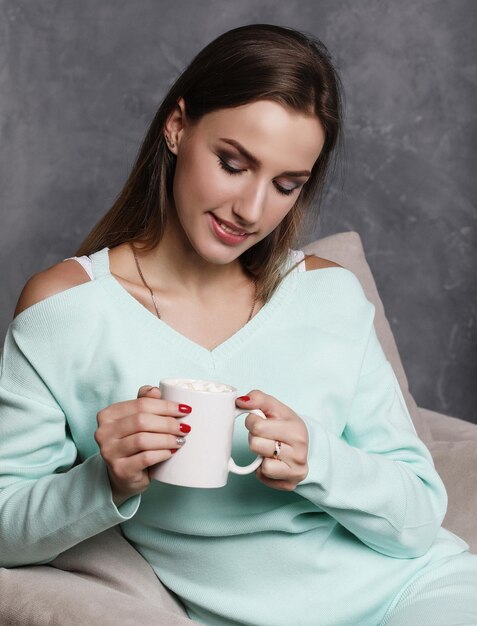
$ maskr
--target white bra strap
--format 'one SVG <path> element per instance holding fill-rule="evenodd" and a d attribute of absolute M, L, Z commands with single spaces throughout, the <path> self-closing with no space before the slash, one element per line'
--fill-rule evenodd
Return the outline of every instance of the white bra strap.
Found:
<path fill-rule="evenodd" d="M 301 250 L 294 250 L 290 249 L 290 259 L 292 266 L 300 261 L 301 261 L 297 268 L 297 271 L 301 272 L 306 271 L 305 257 L 305 253 Z"/>

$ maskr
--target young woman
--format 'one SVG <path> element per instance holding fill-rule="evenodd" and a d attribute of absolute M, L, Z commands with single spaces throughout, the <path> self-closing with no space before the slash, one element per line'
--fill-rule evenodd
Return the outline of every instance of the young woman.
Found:
<path fill-rule="evenodd" d="M 128 180 L 115 203 L 72 257 L 32 277 L 26 284 L 5 339 L 0 382 L 0 566 L 47 563 L 64 550 L 116 524 L 151 565 L 163 583 L 181 599 L 190 617 L 204 625 L 282 625 L 477 624 L 477 556 L 469 554 L 467 543 L 441 527 L 448 500 L 427 448 L 417 437 L 393 371 L 377 339 L 373 324 L 374 310 L 353 273 L 329 261 L 293 250 L 300 227 L 323 188 L 341 131 L 340 83 L 323 44 L 290 28 L 259 24 L 237 28 L 218 37 L 197 55 L 168 92 L 149 129 Z M 155 384 L 169 376 L 219 380 L 240 388 L 239 408 L 261 408 L 269 420 L 250 415 L 236 433 L 234 457 L 241 463 L 257 452 L 266 458 L 255 475 L 232 476 L 222 489 L 191 489 L 150 481 L 148 468 L 179 453 L 194 425 L 193 407 L 163 400 Z M 180 428 L 176 418 L 190 413 L 189 425 Z"/>

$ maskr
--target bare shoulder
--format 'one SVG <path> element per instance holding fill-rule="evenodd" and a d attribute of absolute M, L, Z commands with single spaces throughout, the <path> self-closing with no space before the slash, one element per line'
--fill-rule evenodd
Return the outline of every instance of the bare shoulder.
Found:
<path fill-rule="evenodd" d="M 37 303 L 49 297 L 73 287 L 89 281 L 90 279 L 87 273 L 77 261 L 73 260 L 66 260 L 58 263 L 50 267 L 33 275 L 26 283 L 19 297 L 14 314 L 14 318 L 23 311 Z"/>
<path fill-rule="evenodd" d="M 342 267 L 342 266 L 330 260 L 326 259 L 313 255 L 305 255 L 305 261 L 306 271 L 313 270 L 321 269 L 331 267 Z"/>

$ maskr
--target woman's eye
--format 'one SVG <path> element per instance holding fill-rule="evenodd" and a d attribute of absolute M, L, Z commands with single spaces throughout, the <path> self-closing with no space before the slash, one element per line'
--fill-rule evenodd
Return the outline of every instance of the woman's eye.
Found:
<path fill-rule="evenodd" d="M 240 174 L 245 170 L 241 170 L 233 168 L 229 165 L 223 159 L 219 158 L 218 161 L 220 166 L 228 173 L 233 175 L 234 174 Z"/>
<path fill-rule="evenodd" d="M 298 187 L 292 188 L 290 189 L 279 186 L 276 186 L 276 187 L 279 192 L 280 193 L 284 195 L 291 195 L 297 188 Z"/>
<path fill-rule="evenodd" d="M 228 173 L 232 175 L 242 174 L 245 170 L 235 169 L 237 168 L 232 168 L 229 164 L 219 157 L 218 162 L 221 168 Z M 279 193 L 285 195 L 291 195 L 299 187 L 295 187 L 290 189 L 279 186 L 281 185 L 276 185 L 276 188 Z"/>

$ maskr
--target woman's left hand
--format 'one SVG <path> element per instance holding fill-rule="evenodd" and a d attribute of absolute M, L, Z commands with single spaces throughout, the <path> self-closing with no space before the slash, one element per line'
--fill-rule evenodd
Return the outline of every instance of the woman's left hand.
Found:
<path fill-rule="evenodd" d="M 237 397 L 236 404 L 240 409 L 260 409 L 267 416 L 266 420 L 255 414 L 249 414 L 244 424 L 249 431 L 249 445 L 251 450 L 263 456 L 264 460 L 256 471 L 257 477 L 265 484 L 276 489 L 292 491 L 308 474 L 308 430 L 303 420 L 289 407 L 282 403 L 274 397 L 257 390 L 252 390 L 247 395 L 251 400 L 245 401 Z M 280 451 L 277 458 L 273 458 L 276 450 L 276 442 L 281 442 Z"/>

